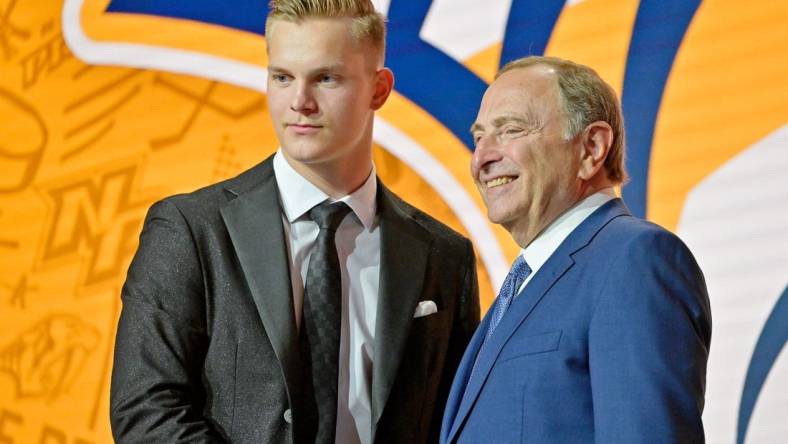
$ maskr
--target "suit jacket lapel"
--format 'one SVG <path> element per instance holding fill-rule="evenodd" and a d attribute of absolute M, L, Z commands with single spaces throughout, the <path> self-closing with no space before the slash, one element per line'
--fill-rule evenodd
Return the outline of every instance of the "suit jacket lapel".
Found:
<path fill-rule="evenodd" d="M 430 245 L 428 233 L 399 205 L 399 199 L 378 182 L 379 190 L 377 200 L 381 242 L 380 284 L 376 323 L 371 406 L 374 438 L 376 425 L 382 414 L 397 374 L 409 334 L 414 312 L 421 296 Z"/>
<path fill-rule="evenodd" d="M 555 254 L 533 278 L 522 292 L 512 303 L 491 337 L 479 350 L 473 377 L 467 385 L 450 434 L 449 443 L 460 427 L 476 399 L 484 383 L 504 344 L 540 301 L 546 292 L 573 263 L 570 257 L 562 257 L 560 261 L 554 260 Z M 473 366 L 473 360 L 469 365 Z"/>
<path fill-rule="evenodd" d="M 287 251 L 276 182 L 270 159 L 262 165 L 260 173 L 263 180 L 250 189 L 240 191 L 227 187 L 228 192 L 239 195 L 223 206 L 220 211 L 228 231 L 263 325 L 282 368 L 288 388 L 297 387 L 298 351 L 293 338 L 297 337 L 294 314 L 294 309 L 289 271 Z"/>
<path fill-rule="evenodd" d="M 487 343 L 479 351 L 473 378 L 469 381 L 452 426 L 447 443 L 451 442 L 469 412 L 501 350 L 513 333 L 526 319 L 549 290 L 574 264 L 573 254 L 588 245 L 599 230 L 616 217 L 629 214 L 621 199 L 614 199 L 601 206 L 576 228 L 551 256 L 527 285 L 521 294 L 516 297 Z"/>

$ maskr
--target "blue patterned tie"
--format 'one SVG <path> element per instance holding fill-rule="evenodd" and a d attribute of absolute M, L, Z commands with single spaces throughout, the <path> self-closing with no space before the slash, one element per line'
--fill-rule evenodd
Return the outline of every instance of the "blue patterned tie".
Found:
<path fill-rule="evenodd" d="M 513 263 L 511 268 L 502 286 L 496 299 L 494 309 L 485 338 L 485 344 L 489 339 L 493 332 L 500 322 L 521 285 L 530 274 L 532 270 L 525 261 L 521 253 Z"/>
<path fill-rule="evenodd" d="M 499 324 L 523 282 L 531 274 L 532 270 L 525 261 L 521 253 L 514 261 L 510 270 L 506 277 L 497 297 L 494 304 L 493 311 L 484 340 L 476 356 L 466 387 L 469 385 L 474 376 L 479 357 L 487 344 L 495 329 Z"/>

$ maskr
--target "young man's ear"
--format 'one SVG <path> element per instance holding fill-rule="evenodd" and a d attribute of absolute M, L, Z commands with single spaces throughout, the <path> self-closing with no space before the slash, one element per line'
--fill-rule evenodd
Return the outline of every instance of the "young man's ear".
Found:
<path fill-rule="evenodd" d="M 378 70 L 375 74 L 375 89 L 371 105 L 372 109 L 377 110 L 383 106 L 392 90 L 394 83 L 394 77 L 393 72 L 389 69 L 384 67 Z"/>
<path fill-rule="evenodd" d="M 579 168 L 578 177 L 583 180 L 589 181 L 596 176 L 600 169 L 604 168 L 604 163 L 609 151 L 613 138 L 613 132 L 612 128 L 608 123 L 601 121 L 597 121 L 588 125 L 581 135 L 580 141 L 581 145 L 580 170 Z"/>

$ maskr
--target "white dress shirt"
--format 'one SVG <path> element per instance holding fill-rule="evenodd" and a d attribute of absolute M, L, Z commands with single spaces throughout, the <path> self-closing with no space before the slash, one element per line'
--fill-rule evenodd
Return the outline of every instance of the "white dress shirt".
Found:
<path fill-rule="evenodd" d="M 342 304 L 338 376 L 338 397 L 336 443 L 368 444 L 372 442 L 371 429 L 371 388 L 380 265 L 380 232 L 376 212 L 377 185 L 374 164 L 371 173 L 361 188 L 338 200 L 347 204 L 352 210 L 339 225 L 335 238 L 341 270 Z M 308 212 L 314 206 L 330 198 L 323 192 L 293 169 L 280 150 L 274 155 L 273 166 L 283 210 L 282 219 L 287 240 L 296 322 L 300 330 L 302 314 L 304 287 L 310 256 L 319 231 L 317 224 L 310 219 Z"/>
<path fill-rule="evenodd" d="M 521 254 L 532 271 L 519 288 L 518 295 L 527 284 L 567 237 L 589 216 L 596 210 L 610 200 L 616 198 L 615 192 L 611 186 L 589 196 L 562 214 L 534 239 L 526 248 L 521 250 Z"/>

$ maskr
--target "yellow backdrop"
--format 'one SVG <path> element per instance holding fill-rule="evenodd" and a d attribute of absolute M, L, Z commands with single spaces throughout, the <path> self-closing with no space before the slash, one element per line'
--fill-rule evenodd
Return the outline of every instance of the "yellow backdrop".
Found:
<path fill-rule="evenodd" d="M 266 66 L 263 37 L 194 21 L 129 14 L 105 14 L 108 0 L 0 0 L 0 443 L 109 443 L 108 393 L 115 328 L 120 308 L 119 294 L 147 207 L 157 199 L 232 177 L 275 151 L 277 142 L 268 119 L 263 85 L 256 89 L 253 68 Z M 785 2 L 746 2 L 702 1 L 672 66 L 655 127 L 649 177 L 648 218 L 676 231 L 691 190 L 732 159 L 784 125 L 788 117 L 788 8 Z M 374 160 L 382 180 L 398 194 L 472 239 L 488 256 L 477 258 L 484 311 L 489 306 L 506 265 L 519 251 L 502 228 L 484 223 L 472 234 L 469 228 L 485 211 L 467 172 L 471 152 L 438 119 L 397 91 L 378 115 L 400 138 L 376 137 Z M 633 0 L 568 1 L 555 25 L 545 52 L 590 64 L 621 93 L 631 34 L 640 2 Z M 478 48 L 464 52 L 436 30 L 435 45 L 488 83 L 499 65 L 503 22 L 497 21 L 480 30 L 465 25 L 462 34 L 494 30 Z M 717 442 L 732 442 L 743 369 L 711 409 L 722 419 L 710 419 Z M 423 148 L 439 164 L 448 181 L 439 182 L 400 152 L 393 141 L 406 139 Z M 126 51 L 159 47 L 175 49 L 182 54 L 207 54 L 214 59 L 190 60 L 181 70 L 176 59 L 152 55 L 126 64 Z M 765 316 L 756 312 L 748 321 L 755 325 L 740 360 L 744 369 Z M 710 366 L 710 382 L 731 383 L 724 371 Z M 776 435 L 787 427 L 770 421 L 764 427 Z M 771 395 L 766 401 L 788 406 L 785 396 Z M 434 2 L 436 21 L 449 2 Z M 714 329 L 727 329 L 724 315 Z M 445 190 L 436 183 L 447 183 L 459 192 Z M 773 374 L 785 374 L 782 360 Z M 484 233 L 490 234 L 485 245 L 479 245 Z"/>

